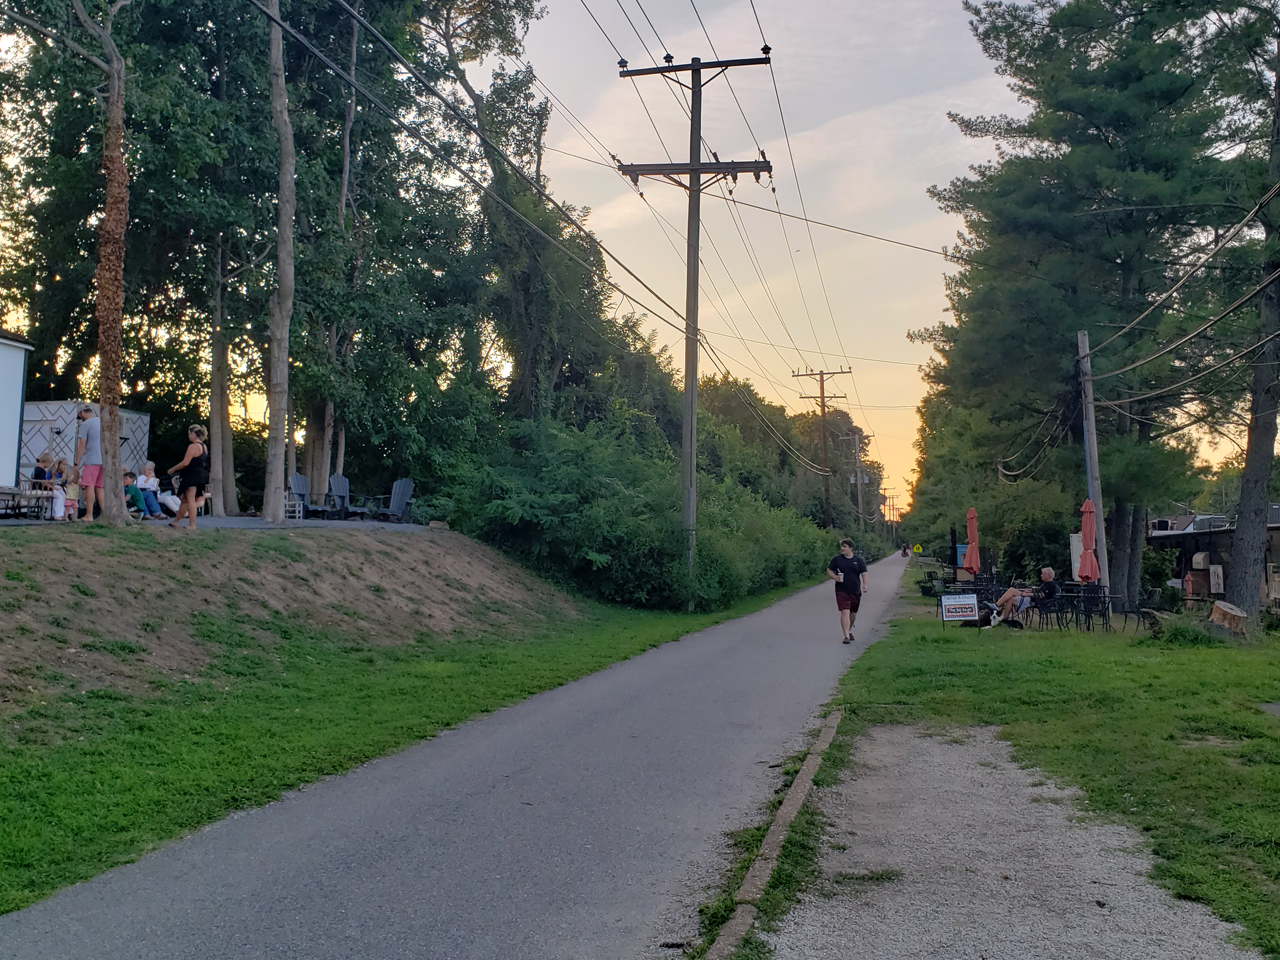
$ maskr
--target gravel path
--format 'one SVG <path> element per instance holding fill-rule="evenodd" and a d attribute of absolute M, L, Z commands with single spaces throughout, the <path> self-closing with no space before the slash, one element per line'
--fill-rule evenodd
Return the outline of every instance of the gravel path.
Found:
<path fill-rule="evenodd" d="M 821 792 L 818 802 L 832 823 L 822 852 L 823 889 L 809 894 L 770 938 L 779 960 L 1196 960 L 1241 960 L 1259 957 L 1226 942 L 1238 928 L 1215 919 L 1205 906 L 1176 900 L 1146 879 L 1152 862 L 1139 833 L 1129 828 L 1073 819 L 1077 794 L 1044 784 L 1035 770 L 1023 770 L 1010 761 L 1010 746 L 985 727 L 947 738 L 925 737 L 912 727 L 875 727 L 855 745 L 856 766 L 843 784 Z"/>

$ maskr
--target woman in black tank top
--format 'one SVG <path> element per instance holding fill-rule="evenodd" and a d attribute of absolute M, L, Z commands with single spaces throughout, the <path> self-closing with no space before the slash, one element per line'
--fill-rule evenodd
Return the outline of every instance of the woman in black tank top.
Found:
<path fill-rule="evenodd" d="M 196 529 L 196 511 L 204 496 L 209 477 L 210 459 L 207 444 L 207 430 L 201 425 L 192 425 L 188 430 L 189 445 L 183 460 L 168 471 L 170 475 L 177 473 L 180 479 L 178 496 L 182 503 L 170 526 L 177 527 L 180 520 L 185 516 L 188 521 L 188 529 Z"/>

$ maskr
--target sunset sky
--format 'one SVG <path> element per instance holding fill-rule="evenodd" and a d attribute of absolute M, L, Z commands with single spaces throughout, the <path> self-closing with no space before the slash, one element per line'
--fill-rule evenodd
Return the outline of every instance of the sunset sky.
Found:
<path fill-rule="evenodd" d="M 774 165 L 774 185 L 783 212 L 800 214 L 796 173 L 810 217 L 936 250 L 953 241 L 961 223 L 938 210 L 925 191 L 994 156 L 991 144 L 966 140 L 946 118 L 949 111 L 967 114 L 1019 112 L 1019 104 L 978 49 L 959 0 L 800 0 L 755 0 L 767 40 L 796 163 L 792 170 L 768 67 L 738 67 L 706 89 L 704 136 L 722 159 L 753 159 L 758 142 Z M 823 286 L 804 223 L 787 221 L 785 237 L 777 214 L 740 208 L 747 239 L 762 267 L 763 283 L 724 201 L 713 191 L 704 200 L 702 327 L 735 374 L 750 379 L 764 395 L 794 411 L 813 407 L 793 369 L 852 366 L 853 377 L 838 378 L 854 420 L 876 435 L 871 454 L 886 463 L 888 483 L 903 503 L 915 461 L 916 405 L 924 391 L 917 367 L 931 352 L 906 340 L 906 333 L 944 320 L 943 260 L 937 255 L 812 227 Z M 672 157 L 688 159 L 688 120 L 663 78 L 620 79 L 614 50 L 591 19 L 592 13 L 632 67 L 649 66 L 663 54 L 644 12 L 677 62 L 759 56 L 761 37 L 749 0 L 698 0 L 707 41 L 690 0 L 636 0 L 556 0 L 527 36 L 527 56 L 558 101 L 547 143 L 560 151 L 596 160 L 597 165 L 552 151 L 545 161 L 555 195 L 592 210 L 589 223 L 606 245 L 674 305 L 683 308 L 684 266 L 685 193 L 671 184 L 641 181 L 651 211 L 625 180 L 598 162 L 605 149 L 629 163 L 666 160 L 655 125 Z M 734 195 L 745 202 L 774 208 L 768 188 L 744 179 Z M 678 333 L 655 321 L 660 338 L 683 360 Z M 652 302 L 637 284 L 614 269 L 615 280 L 639 299 Z M 570 110 L 599 143 L 590 143 L 571 125 Z M 648 53 L 624 15 L 624 10 L 648 45 Z"/>

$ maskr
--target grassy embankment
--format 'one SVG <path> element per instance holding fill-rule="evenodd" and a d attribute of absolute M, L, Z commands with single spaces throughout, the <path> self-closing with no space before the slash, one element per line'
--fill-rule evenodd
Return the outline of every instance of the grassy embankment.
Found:
<path fill-rule="evenodd" d="M 0 743 L 0 911 L 13 911 L 238 809 L 270 802 L 282 792 L 431 736 L 441 729 L 559 685 L 713 623 L 763 607 L 790 589 L 764 595 L 717 614 L 687 615 L 613 608 L 565 597 L 458 535 L 386 533 L 352 547 L 356 572 L 403 563 L 402 544 L 426 544 L 406 585 L 344 578 L 341 538 L 285 540 L 278 534 L 199 534 L 193 537 L 134 530 L 123 532 L 42 530 L 0 532 L 0 676 L 7 694 Z M 440 600 L 430 612 L 453 628 L 385 635 L 388 624 L 412 622 L 412 584 Z M 146 587 L 129 598 L 108 583 L 112 569 Z M 354 584 L 338 602 L 317 603 L 334 579 Z M 147 603 L 157 591 L 168 594 L 164 616 Z M 483 578 L 497 577 L 499 597 L 472 582 Z M 273 594 L 282 588 L 300 600 L 288 604 Z M 87 587 L 87 569 L 107 572 Z M 169 570 L 177 586 L 157 582 Z"/>
<path fill-rule="evenodd" d="M 1268 715 L 1257 704 L 1280 702 L 1280 639 L 1273 635 L 1251 643 L 1190 647 L 1160 645 L 1131 633 L 1098 634 L 946 628 L 932 619 L 932 602 L 916 598 L 905 607 L 912 615 L 896 621 L 887 638 L 869 649 L 844 677 L 836 703 L 847 711 L 841 735 L 850 738 L 874 723 L 909 723 L 935 727 L 998 725 L 1014 746 L 1015 758 L 1085 792 L 1084 810 L 1134 826 L 1145 834 L 1158 858 L 1153 878 L 1177 896 L 1207 903 L 1221 918 L 1244 925 L 1248 941 L 1268 954 L 1280 956 L 1280 717 Z"/>

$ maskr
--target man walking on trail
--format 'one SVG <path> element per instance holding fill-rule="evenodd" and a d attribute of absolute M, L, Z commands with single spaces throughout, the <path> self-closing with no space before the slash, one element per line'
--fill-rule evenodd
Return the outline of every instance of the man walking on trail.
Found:
<path fill-rule="evenodd" d="M 844 644 L 849 644 L 853 640 L 852 631 L 862 594 L 866 592 L 868 580 L 868 568 L 864 560 L 854 554 L 853 540 L 841 539 L 839 546 L 840 552 L 829 563 L 827 577 L 835 582 L 835 595 L 839 612 Z"/>
<path fill-rule="evenodd" d="M 82 520 L 94 521 L 95 498 L 99 509 L 106 508 L 103 496 L 103 464 L 101 444 L 101 422 L 92 407 L 84 406 L 76 415 L 81 422 L 76 446 L 75 465 L 79 474 L 79 483 L 86 503 L 86 512 Z"/>

